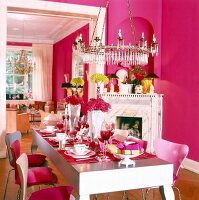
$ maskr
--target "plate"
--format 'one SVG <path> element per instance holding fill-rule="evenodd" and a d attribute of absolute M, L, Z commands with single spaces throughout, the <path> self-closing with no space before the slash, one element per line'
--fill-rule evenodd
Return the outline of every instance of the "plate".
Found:
<path fill-rule="evenodd" d="M 83 152 L 77 152 L 73 149 L 70 149 L 70 152 L 76 155 L 84 156 L 85 155 L 91 151 L 88 149 L 87 149 Z"/>
<path fill-rule="evenodd" d="M 127 76 L 128 79 L 128 74 L 127 70 L 121 69 L 117 71 L 116 74 L 119 78 L 120 83 L 121 82 L 124 82 Z"/>
<path fill-rule="evenodd" d="M 51 130 L 53 131 L 46 129 L 41 130 L 42 133 L 52 133 L 58 129 Z"/>
<path fill-rule="evenodd" d="M 67 150 L 64 152 L 65 154 L 70 156 L 74 158 L 85 158 L 95 155 L 95 152 L 91 150 L 87 150 L 89 151 L 84 155 L 81 155 L 74 153 L 75 152 L 70 150 L 72 149 L 68 150 Z"/>

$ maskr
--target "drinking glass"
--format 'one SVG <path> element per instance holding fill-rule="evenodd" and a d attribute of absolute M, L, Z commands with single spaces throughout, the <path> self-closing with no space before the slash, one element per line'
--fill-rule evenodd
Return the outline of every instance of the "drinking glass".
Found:
<path fill-rule="evenodd" d="M 102 143 L 103 141 L 103 146 L 102 151 L 103 153 L 102 160 L 106 161 L 104 160 L 108 160 L 108 156 L 107 158 L 106 153 L 107 149 L 106 149 L 108 141 L 111 136 L 111 131 L 106 129 L 107 128 L 103 129 L 103 127 L 100 132 L 100 138 L 99 139 Z"/>
<path fill-rule="evenodd" d="M 84 138 L 85 137 L 86 137 L 89 131 L 89 126 L 87 121 L 87 117 L 85 116 L 84 116 L 80 118 L 77 124 L 76 130 L 78 131 L 78 137 L 79 135 L 78 140 L 79 138 L 78 142 L 81 143 L 83 142 Z M 86 139 L 88 139 L 87 137 Z"/>
<path fill-rule="evenodd" d="M 56 126 L 58 130 L 58 131 L 62 131 L 64 127 L 64 124 L 61 122 L 57 122 Z"/>

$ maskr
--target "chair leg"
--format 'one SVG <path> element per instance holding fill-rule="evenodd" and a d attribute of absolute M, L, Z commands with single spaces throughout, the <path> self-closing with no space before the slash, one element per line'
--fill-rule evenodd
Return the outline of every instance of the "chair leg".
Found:
<path fill-rule="evenodd" d="M 93 200 L 97 200 L 98 198 L 97 194 L 94 194 Z"/>
<path fill-rule="evenodd" d="M 122 200 L 128 200 L 129 199 L 128 196 L 128 192 L 126 191 L 123 192 Z"/>
<path fill-rule="evenodd" d="M 21 188 L 19 187 L 17 195 L 17 200 L 20 200 L 21 190 Z"/>
<path fill-rule="evenodd" d="M 143 188 L 142 190 L 141 188 L 142 196 L 142 200 L 146 200 L 146 193 Z M 147 191 L 147 190 L 146 189 L 146 191 Z"/>
<path fill-rule="evenodd" d="M 145 200 L 147 200 L 149 191 L 152 189 L 150 188 L 148 188 L 145 193 Z"/>
<path fill-rule="evenodd" d="M 181 194 L 179 188 L 175 186 L 172 187 L 178 191 L 179 200 L 183 199 L 181 198 Z"/>
<path fill-rule="evenodd" d="M 6 181 L 5 190 L 4 191 L 3 200 L 5 200 L 6 199 L 7 187 L 10 175 L 10 173 L 15 169 L 10 169 L 12 170 L 9 170 Z"/>

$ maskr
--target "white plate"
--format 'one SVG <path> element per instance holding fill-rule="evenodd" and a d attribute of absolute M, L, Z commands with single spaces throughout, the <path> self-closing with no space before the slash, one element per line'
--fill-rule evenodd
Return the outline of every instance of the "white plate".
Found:
<path fill-rule="evenodd" d="M 125 81 L 126 77 L 128 78 L 128 74 L 127 70 L 123 69 L 121 69 L 117 71 L 116 74 L 119 78 L 120 83 L 121 82 Z"/>
<path fill-rule="evenodd" d="M 90 151 L 91 150 L 87 149 L 83 152 L 76 152 L 73 148 L 69 150 L 71 151 L 70 152 L 78 156 L 83 156 L 90 152 Z"/>
<path fill-rule="evenodd" d="M 51 133 L 57 130 L 57 129 L 52 130 L 52 131 L 47 129 L 43 129 L 42 131 L 41 129 L 41 132 L 46 133 Z"/>
<path fill-rule="evenodd" d="M 63 152 L 65 153 L 65 154 L 70 156 L 74 158 L 85 158 L 95 155 L 95 152 L 91 150 L 88 150 L 88 153 L 84 155 L 79 155 L 75 154 L 72 152 L 71 151 L 71 150 Z"/>

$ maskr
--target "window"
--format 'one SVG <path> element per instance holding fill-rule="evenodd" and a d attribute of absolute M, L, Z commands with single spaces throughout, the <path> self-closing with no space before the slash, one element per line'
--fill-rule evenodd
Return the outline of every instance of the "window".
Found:
<path fill-rule="evenodd" d="M 21 49 L 15 50 L 9 50 L 8 48 L 6 55 L 6 99 L 27 99 L 32 98 L 32 51 L 30 50 L 19 50 Z"/>

